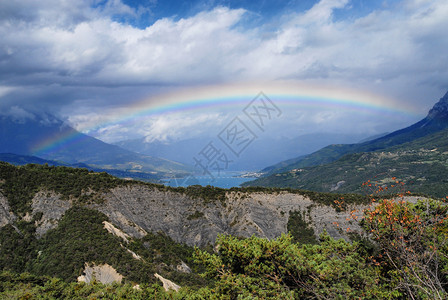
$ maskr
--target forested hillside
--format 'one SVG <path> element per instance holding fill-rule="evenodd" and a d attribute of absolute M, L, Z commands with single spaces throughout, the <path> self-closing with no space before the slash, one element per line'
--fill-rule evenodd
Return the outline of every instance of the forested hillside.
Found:
<path fill-rule="evenodd" d="M 297 169 L 282 173 L 260 178 L 252 182 L 248 182 L 242 185 L 254 186 L 283 187 L 306 189 L 323 192 L 358 193 L 363 193 L 362 183 L 368 180 L 376 181 L 380 184 L 389 184 L 392 176 L 398 178 L 406 184 L 406 188 L 414 192 L 423 193 L 435 197 L 447 197 L 448 185 L 446 175 L 448 171 L 448 130 L 442 130 L 438 132 L 400 145 L 377 151 L 349 154 L 331 163 L 316 166 Z"/>
<path fill-rule="evenodd" d="M 33 165 L 18 167 L 0 162 L 0 298 L 53 299 L 107 299 L 115 297 L 134 299 L 312 299 L 320 298 L 335 299 L 359 298 L 368 299 L 388 298 L 445 299 L 448 280 L 448 207 L 443 201 L 395 195 L 395 200 L 386 200 L 381 190 L 376 197 L 349 195 L 322 194 L 306 191 L 254 188 L 225 190 L 208 187 L 170 188 L 158 185 L 118 179 L 104 173 L 96 173 L 81 169 Z M 132 216 L 126 209 L 110 211 L 107 207 L 120 190 L 153 191 L 130 195 L 147 196 L 132 200 L 149 204 L 158 197 L 177 197 L 174 205 L 184 209 L 182 201 L 197 205 L 183 215 L 189 232 L 202 228 L 205 221 L 212 219 L 216 227 L 229 214 L 229 222 L 214 242 L 195 247 L 174 241 L 168 233 L 153 231 L 138 219 L 124 219 L 129 229 L 114 221 Z M 88 266 L 109 265 L 123 277 L 121 283 L 77 282 Z M 239 220 L 230 212 L 249 204 L 250 210 L 259 211 L 267 220 L 267 226 L 254 213 L 242 209 L 251 219 Z M 156 273 L 181 286 L 180 291 L 165 291 L 156 277 Z M 325 218 L 325 211 L 331 212 L 335 230 L 316 218 Z M 271 217 L 272 210 L 279 212 L 272 215 L 283 219 L 284 229 L 274 229 L 278 221 Z M 263 230 L 251 236 L 251 222 L 257 224 Z M 173 205 L 169 202 L 153 202 L 155 206 Z M 214 219 L 212 214 L 221 215 L 221 219 Z M 372 188 L 383 188 L 370 183 Z M 285 206 L 274 206 L 283 201 Z M 170 220 L 168 209 L 165 219 Z M 336 240 L 330 233 L 341 237 Z M 144 210 L 134 214 L 146 214 Z M 121 201 L 132 201 L 123 197 Z"/>

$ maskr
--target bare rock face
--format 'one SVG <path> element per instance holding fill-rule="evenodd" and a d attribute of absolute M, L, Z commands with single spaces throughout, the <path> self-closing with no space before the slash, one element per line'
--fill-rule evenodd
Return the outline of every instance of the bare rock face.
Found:
<path fill-rule="evenodd" d="M 181 261 L 181 264 L 177 265 L 176 267 L 177 271 L 184 273 L 190 273 L 192 272 L 191 269 L 185 262 Z"/>
<path fill-rule="evenodd" d="M 160 280 L 161 282 L 162 280 L 163 288 L 166 290 L 164 291 L 168 291 L 171 289 L 177 292 L 181 287 L 173 282 L 169 280 L 164 278 L 160 275 L 156 273 L 153 275 Z"/>
<path fill-rule="evenodd" d="M 65 200 L 61 200 L 61 196 L 53 192 L 49 191 L 41 191 L 34 196 L 32 200 L 32 214 L 42 213 L 42 216 L 40 220 L 36 221 L 37 228 L 36 231 L 37 236 L 40 237 L 45 234 L 49 230 L 55 228 L 63 215 L 72 205 L 71 201 Z"/>
<path fill-rule="evenodd" d="M 123 276 L 116 271 L 113 267 L 107 264 L 101 265 L 96 265 L 90 266 L 87 262 L 85 265 L 84 275 L 82 275 L 77 278 L 78 282 L 82 282 L 89 283 L 95 280 L 104 284 L 111 284 L 115 282 L 121 283 Z"/>
<path fill-rule="evenodd" d="M 3 195 L 4 194 L 0 193 L 0 228 L 10 223 L 13 223 L 16 218 L 16 216 L 11 212 L 8 201 L 7 200 Z"/>
<path fill-rule="evenodd" d="M 436 120 L 440 122 L 447 122 L 448 120 L 448 91 L 433 107 L 429 112 L 428 114 L 428 118 L 434 120 Z"/>
<path fill-rule="evenodd" d="M 234 192 L 227 194 L 227 204 L 225 208 L 225 212 L 230 222 L 230 233 L 233 235 L 247 237 L 254 235 L 270 239 L 278 237 L 283 233 L 287 233 L 287 224 L 290 211 L 303 210 L 314 203 L 311 200 L 301 195 L 283 192 L 270 194 L 266 193 L 251 193 L 249 194 Z"/>
<path fill-rule="evenodd" d="M 132 255 L 134 259 L 138 260 L 142 260 L 142 257 L 131 250 L 126 248 L 127 251 Z"/>
<path fill-rule="evenodd" d="M 106 221 L 103 221 L 104 227 L 108 232 L 123 239 L 124 242 L 129 243 L 129 235 L 126 234 L 112 224 Z"/>
<path fill-rule="evenodd" d="M 214 243 L 218 234 L 230 234 L 242 237 L 249 237 L 253 235 L 270 239 L 276 238 L 287 231 L 287 224 L 290 211 L 300 211 L 306 216 L 306 220 L 313 228 L 317 236 L 325 230 L 333 237 L 348 239 L 347 233 L 359 228 L 353 217 L 361 218 L 363 210 L 368 206 L 351 206 L 348 211 L 338 212 L 331 206 L 319 205 L 302 195 L 285 192 L 275 193 L 255 193 L 227 192 L 225 201 L 205 201 L 201 199 L 195 199 L 180 193 L 159 190 L 151 187 L 134 185 L 125 187 L 117 187 L 104 197 L 107 201 L 96 208 L 108 216 L 110 220 L 128 234 L 134 237 L 142 237 L 147 232 L 163 232 L 179 243 L 201 246 Z"/>
<path fill-rule="evenodd" d="M 272 193 L 231 191 L 227 192 L 223 201 L 213 199 L 206 201 L 199 198 L 194 198 L 178 192 L 168 191 L 145 185 L 134 184 L 127 186 L 116 187 L 103 195 L 105 203 L 89 205 L 92 209 L 96 209 L 107 215 L 110 221 L 104 223 L 106 229 L 110 232 L 121 237 L 125 243 L 132 237 L 139 238 L 143 237 L 149 232 L 162 232 L 177 242 L 197 246 L 213 245 L 218 234 L 229 234 L 241 237 L 249 237 L 253 235 L 264 238 L 273 239 L 287 232 L 287 225 L 290 212 L 299 211 L 313 230 L 317 237 L 325 230 L 335 239 L 343 238 L 348 240 L 348 233 L 361 230 L 358 223 L 368 205 L 352 205 L 344 211 L 336 211 L 334 207 L 319 204 L 302 195 L 285 192 Z M 42 218 L 37 221 L 37 235 L 41 236 L 50 229 L 56 227 L 58 222 L 65 212 L 72 205 L 71 201 L 63 200 L 53 192 L 42 191 L 35 195 L 32 202 L 32 215 L 28 216 L 30 218 L 38 213 L 42 213 Z M 16 217 L 12 214 L 5 198 L 0 193 L 0 225 L 3 226 L 13 221 Z M 417 201 L 410 198 L 406 201 Z"/>
<path fill-rule="evenodd" d="M 213 203 L 205 204 L 201 199 L 193 199 L 182 194 L 173 192 L 161 191 L 157 189 L 141 185 L 136 185 L 128 187 L 119 187 L 112 190 L 109 194 L 105 195 L 107 201 L 96 208 L 108 216 L 111 222 L 115 224 L 132 237 L 142 237 L 148 232 L 163 232 L 178 242 L 182 242 L 191 245 L 205 245 L 208 243 L 213 243 L 218 233 L 226 233 L 227 221 L 222 219 L 219 212 L 223 209 L 221 203 Z M 197 218 L 190 218 L 197 211 L 202 212 L 204 214 Z"/>

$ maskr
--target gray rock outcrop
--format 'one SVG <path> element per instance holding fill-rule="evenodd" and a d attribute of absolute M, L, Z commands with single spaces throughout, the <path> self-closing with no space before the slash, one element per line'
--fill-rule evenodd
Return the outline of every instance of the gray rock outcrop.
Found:
<path fill-rule="evenodd" d="M 36 221 L 37 228 L 36 231 L 37 236 L 40 237 L 46 233 L 49 230 L 56 227 L 59 221 L 64 214 L 66 210 L 70 208 L 72 204 L 70 200 L 62 200 L 61 196 L 51 191 L 40 191 L 33 197 L 32 202 L 32 216 L 38 213 L 42 213 L 41 219 Z"/>
<path fill-rule="evenodd" d="M 338 212 L 331 206 L 319 205 L 304 196 L 287 192 L 275 193 L 255 193 L 227 192 L 225 201 L 204 201 L 200 199 L 194 199 L 186 195 L 169 191 L 163 191 L 145 186 L 134 185 L 132 186 L 114 188 L 109 194 L 105 195 L 106 202 L 96 208 L 109 217 L 111 221 L 128 234 L 135 237 L 142 237 L 147 232 L 163 232 L 179 243 L 201 246 L 214 243 L 218 234 L 230 234 L 243 237 L 249 237 L 253 235 L 270 239 L 276 238 L 287 231 L 287 224 L 290 211 L 300 211 L 306 215 L 306 221 L 310 223 L 317 236 L 325 230 L 335 238 L 347 238 L 346 231 L 359 229 L 356 223 L 351 219 L 355 211 L 359 218 L 367 205 L 350 206 L 348 211 Z"/>
<path fill-rule="evenodd" d="M 177 292 L 181 287 L 173 282 L 169 280 L 164 278 L 160 275 L 156 273 L 155 272 L 154 276 L 159 279 L 162 283 L 165 290 L 166 291 L 173 290 Z"/>
<path fill-rule="evenodd" d="M 84 275 L 82 275 L 77 278 L 78 282 L 82 282 L 89 283 L 95 280 L 104 284 L 110 284 L 116 282 L 121 283 L 123 276 L 116 271 L 113 267 L 107 264 L 99 265 L 92 264 L 94 265 L 90 266 L 87 262 L 85 265 Z"/>
<path fill-rule="evenodd" d="M 14 214 L 11 211 L 9 204 L 7 200 L 3 195 L 4 194 L 0 193 L 0 228 L 10 223 L 13 223 L 16 218 Z"/>
<path fill-rule="evenodd" d="M 336 211 L 334 207 L 319 204 L 302 195 L 288 192 L 270 193 L 255 192 L 249 193 L 238 191 L 228 191 L 223 201 L 210 199 L 206 201 L 199 198 L 193 198 L 182 193 L 157 188 L 142 184 L 134 184 L 117 187 L 101 196 L 106 202 L 99 204 L 91 204 L 90 207 L 99 210 L 109 217 L 110 221 L 105 223 L 106 230 L 122 237 L 125 242 L 132 237 L 141 238 L 149 232 L 163 232 L 177 242 L 189 245 L 203 246 L 214 243 L 218 234 L 229 234 L 242 237 L 249 237 L 253 235 L 270 239 L 275 238 L 286 232 L 290 212 L 299 211 L 318 237 L 325 229 L 332 237 L 348 239 L 348 232 L 359 231 L 358 221 L 362 218 L 363 212 L 367 205 L 351 205 L 344 211 Z M 70 200 L 62 200 L 60 196 L 50 191 L 41 191 L 34 196 L 32 203 L 32 215 L 41 212 L 43 217 L 37 221 L 37 235 L 41 236 L 48 230 L 57 226 L 58 221 L 72 204 Z M 0 193 L 0 225 L 3 226 L 13 221 L 15 217 L 11 212 L 6 199 Z M 408 198 L 413 202 L 417 199 Z"/>
<path fill-rule="evenodd" d="M 183 261 L 182 260 L 180 264 L 176 266 L 176 270 L 183 273 L 190 273 L 192 272 L 190 267 Z"/>

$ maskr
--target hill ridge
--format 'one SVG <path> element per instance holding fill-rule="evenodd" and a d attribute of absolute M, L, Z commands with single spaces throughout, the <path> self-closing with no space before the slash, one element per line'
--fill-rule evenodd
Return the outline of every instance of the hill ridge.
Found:
<path fill-rule="evenodd" d="M 127 171 L 144 172 L 162 175 L 166 173 L 187 173 L 191 168 L 180 163 L 171 161 L 163 158 L 158 158 L 133 152 L 114 145 L 109 144 L 80 132 L 53 116 L 48 114 L 40 115 L 36 114 L 22 120 L 18 120 L 11 116 L 0 116 L 0 153 L 11 153 L 21 155 L 36 156 L 43 159 L 61 162 L 65 164 L 75 164 L 82 163 L 97 169 L 114 169 Z M 52 143 L 59 146 L 48 149 L 36 146 L 41 144 L 47 140 L 55 140 L 65 141 L 65 143 Z M 68 137 L 77 137 L 66 141 Z"/>
<path fill-rule="evenodd" d="M 448 127 L 448 91 L 430 110 L 425 118 L 407 127 L 397 130 L 379 138 L 361 143 L 357 144 L 340 144 L 330 145 L 308 155 L 297 157 L 265 168 L 261 171 L 270 174 L 286 172 L 295 169 L 314 166 L 321 165 L 335 161 L 343 156 L 347 154 L 361 152 L 369 152 L 383 149 L 408 142 L 408 141 L 417 139 L 444 129 Z"/>

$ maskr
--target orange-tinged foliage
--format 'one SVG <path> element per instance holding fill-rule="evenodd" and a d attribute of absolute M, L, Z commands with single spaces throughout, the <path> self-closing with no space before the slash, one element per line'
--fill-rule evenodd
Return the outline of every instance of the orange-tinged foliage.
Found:
<path fill-rule="evenodd" d="M 448 207 L 440 201 L 434 200 L 422 200 L 414 204 L 405 201 L 404 195 L 410 192 L 396 194 L 398 199 L 382 199 L 376 203 L 372 202 L 370 208 L 365 210 L 363 225 L 366 231 L 370 233 L 370 238 L 375 241 L 378 247 L 378 253 L 370 259 L 376 265 L 382 265 L 384 270 L 388 270 L 388 276 L 394 275 L 399 281 L 399 288 L 404 289 L 410 298 L 432 298 L 441 299 L 446 297 L 445 291 L 448 286 Z M 405 184 L 395 178 L 391 178 L 399 185 L 390 185 L 395 188 L 401 187 Z M 379 192 L 387 190 L 387 187 L 380 187 Z"/>

